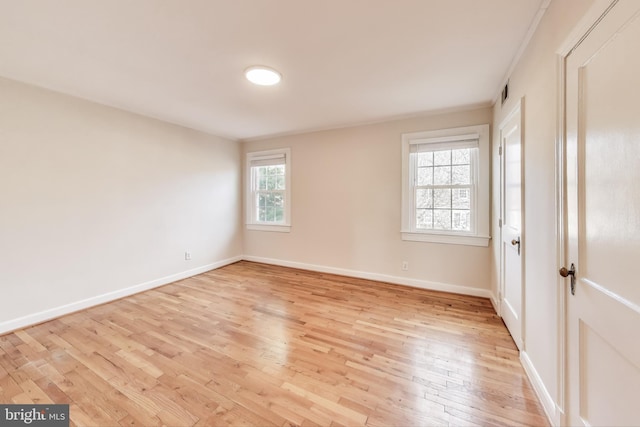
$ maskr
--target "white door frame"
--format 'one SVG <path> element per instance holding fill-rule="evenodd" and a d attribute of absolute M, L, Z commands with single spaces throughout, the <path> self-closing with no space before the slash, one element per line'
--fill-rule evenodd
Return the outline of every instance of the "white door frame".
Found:
<path fill-rule="evenodd" d="M 499 280 L 499 292 L 498 296 L 499 312 L 500 317 L 504 318 L 503 313 L 505 306 L 503 299 L 505 292 L 505 255 L 503 242 L 503 238 L 505 190 L 504 186 L 505 174 L 505 159 L 502 142 L 502 131 L 505 127 L 516 115 L 520 115 L 521 151 L 521 221 L 520 238 L 521 242 L 525 242 L 524 193 L 524 125 L 523 121 L 524 113 L 524 106 L 523 99 L 519 99 L 512 109 L 500 123 L 498 130 L 500 157 L 500 207 L 499 205 L 500 237 L 499 241 L 500 247 Z M 525 247 L 520 245 L 521 277 L 520 342 L 520 351 L 525 351 L 525 326 L 526 318 L 525 314 L 526 310 L 525 301 Z"/>
<path fill-rule="evenodd" d="M 566 209 L 566 142 L 565 138 L 566 126 L 565 106 L 566 74 L 566 58 L 582 41 L 598 23 L 606 12 L 616 4 L 618 0 L 595 0 L 592 5 L 579 22 L 569 34 L 556 52 L 557 74 L 557 121 L 555 154 L 556 208 L 556 246 L 557 252 L 556 271 L 566 264 L 567 244 L 566 226 L 567 222 Z M 566 425 L 566 405 L 568 393 L 567 362 L 567 321 L 566 280 L 557 274 L 557 296 L 558 300 L 557 309 L 558 350 L 556 359 L 558 376 L 557 380 L 557 398 L 555 415 L 551 420 L 553 425 Z"/>

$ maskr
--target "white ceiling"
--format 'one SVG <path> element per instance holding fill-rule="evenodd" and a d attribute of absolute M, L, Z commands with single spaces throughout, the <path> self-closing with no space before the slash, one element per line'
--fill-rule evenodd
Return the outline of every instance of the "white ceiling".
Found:
<path fill-rule="evenodd" d="M 226 137 L 243 139 L 337 127 L 471 105 L 489 104 L 497 94 L 543 0 L 99 0 L 0 0 L 0 75 Z M 257 87 L 246 81 L 242 70 L 257 63 L 279 69 L 284 79 L 277 87 Z"/>

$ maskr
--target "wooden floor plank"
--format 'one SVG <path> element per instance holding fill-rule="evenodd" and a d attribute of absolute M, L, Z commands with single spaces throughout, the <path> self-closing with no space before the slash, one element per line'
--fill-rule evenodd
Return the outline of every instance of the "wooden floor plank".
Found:
<path fill-rule="evenodd" d="M 547 425 L 547 420 L 519 362 L 518 350 L 487 299 L 410 288 L 367 280 L 265 265 L 243 261 L 156 289 L 56 319 L 0 337 L 0 403 L 70 403 L 72 425 L 135 426 L 205 426 L 216 425 L 292 427 L 296 426 L 483 425 Z"/>

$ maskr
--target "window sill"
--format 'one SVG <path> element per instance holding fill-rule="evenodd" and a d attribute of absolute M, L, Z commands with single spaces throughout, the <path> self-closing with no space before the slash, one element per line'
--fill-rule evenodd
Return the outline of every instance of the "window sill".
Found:
<path fill-rule="evenodd" d="M 291 225 L 277 225 L 255 224 L 246 224 L 247 231 L 248 230 L 273 232 L 290 233 Z"/>
<path fill-rule="evenodd" d="M 424 233 L 406 232 L 402 231 L 402 240 L 407 241 L 413 241 L 437 243 L 448 244 L 453 244 L 471 246 L 488 247 L 491 238 L 488 236 L 473 236 L 429 233 Z"/>

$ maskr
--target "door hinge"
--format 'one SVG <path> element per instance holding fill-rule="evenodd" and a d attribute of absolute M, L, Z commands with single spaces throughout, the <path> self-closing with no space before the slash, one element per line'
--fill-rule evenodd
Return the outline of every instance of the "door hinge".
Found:
<path fill-rule="evenodd" d="M 501 157 L 502 154 L 502 150 L 503 152 L 502 147 L 503 146 L 499 146 L 499 154 Z"/>
<path fill-rule="evenodd" d="M 498 222 L 499 228 L 502 228 L 502 219 L 499 219 L 499 224 Z"/>

